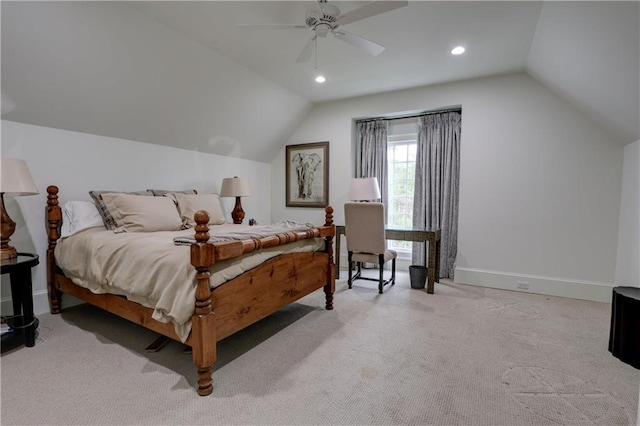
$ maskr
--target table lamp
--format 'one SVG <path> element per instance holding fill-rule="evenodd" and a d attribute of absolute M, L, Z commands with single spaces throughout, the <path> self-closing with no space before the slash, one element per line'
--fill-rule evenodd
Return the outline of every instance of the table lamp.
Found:
<path fill-rule="evenodd" d="M 241 205 L 241 197 L 246 196 L 252 196 L 251 191 L 247 180 L 236 176 L 232 178 L 224 178 L 222 183 L 220 197 L 236 197 L 235 205 L 231 215 L 234 224 L 241 224 L 245 216 L 244 212 Z"/>
<path fill-rule="evenodd" d="M 375 177 L 368 177 L 366 178 L 352 178 L 350 184 L 349 199 L 352 201 L 364 201 L 377 200 L 381 198 L 381 195 L 377 178 Z"/>
<path fill-rule="evenodd" d="M 0 261 L 8 261 L 17 258 L 17 250 L 8 243 L 15 230 L 16 224 L 10 217 L 5 209 L 4 200 L 4 195 L 13 196 L 34 195 L 39 193 L 25 161 L 20 159 L 2 157 L 0 169 L 0 203 L 1 207 L 0 244 Z"/>

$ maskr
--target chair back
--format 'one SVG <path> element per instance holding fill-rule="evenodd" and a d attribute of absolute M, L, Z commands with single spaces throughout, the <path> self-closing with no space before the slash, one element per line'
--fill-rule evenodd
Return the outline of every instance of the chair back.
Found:
<path fill-rule="evenodd" d="M 349 202 L 344 204 L 345 218 L 345 225 L 348 251 L 378 254 L 384 254 L 386 250 L 385 227 L 384 221 L 385 217 L 384 204 L 377 202 Z"/>

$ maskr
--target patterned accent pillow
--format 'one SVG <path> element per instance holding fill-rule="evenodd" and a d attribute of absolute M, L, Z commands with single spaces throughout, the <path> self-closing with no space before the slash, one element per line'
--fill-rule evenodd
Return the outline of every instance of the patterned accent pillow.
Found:
<path fill-rule="evenodd" d="M 113 230 L 117 228 L 117 225 L 115 220 L 112 216 L 107 207 L 102 199 L 101 195 L 107 193 L 121 193 L 134 195 L 138 195 L 153 196 L 152 192 L 146 191 L 138 191 L 128 192 L 118 191 L 104 190 L 96 191 L 98 190 L 93 190 L 88 193 L 94 201 L 106 228 L 109 230 Z"/>
<path fill-rule="evenodd" d="M 185 190 L 173 191 L 175 190 L 162 190 L 152 189 L 148 189 L 146 190 L 150 192 L 155 196 L 163 196 L 169 193 L 173 193 L 192 194 L 197 194 L 197 190 L 193 189 Z"/>

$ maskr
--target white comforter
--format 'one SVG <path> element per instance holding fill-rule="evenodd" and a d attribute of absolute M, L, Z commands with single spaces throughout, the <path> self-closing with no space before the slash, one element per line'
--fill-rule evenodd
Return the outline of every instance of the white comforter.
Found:
<path fill-rule="evenodd" d="M 193 236 L 194 230 L 170 232 L 136 233 L 117 233 L 99 228 L 89 228 L 59 241 L 55 250 L 57 264 L 73 282 L 95 293 L 108 293 L 126 296 L 130 300 L 153 309 L 153 318 L 159 321 L 173 323 L 177 334 L 184 343 L 191 329 L 191 317 L 194 312 L 195 290 L 195 270 L 190 263 L 190 247 L 174 245 L 174 237 Z M 286 253 L 318 251 L 324 248 L 323 239 L 316 238 L 258 251 L 241 257 L 218 262 L 211 269 L 211 283 L 212 289 L 275 256 Z M 238 230 L 240 225 L 216 225 L 210 232 L 212 236 L 219 232 Z"/>

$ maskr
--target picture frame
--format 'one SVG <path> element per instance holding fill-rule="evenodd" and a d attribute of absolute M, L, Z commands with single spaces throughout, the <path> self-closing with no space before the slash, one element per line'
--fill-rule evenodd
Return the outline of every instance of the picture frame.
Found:
<path fill-rule="evenodd" d="M 318 142 L 286 146 L 286 207 L 294 207 L 324 208 L 328 205 L 329 195 L 329 141 Z"/>

